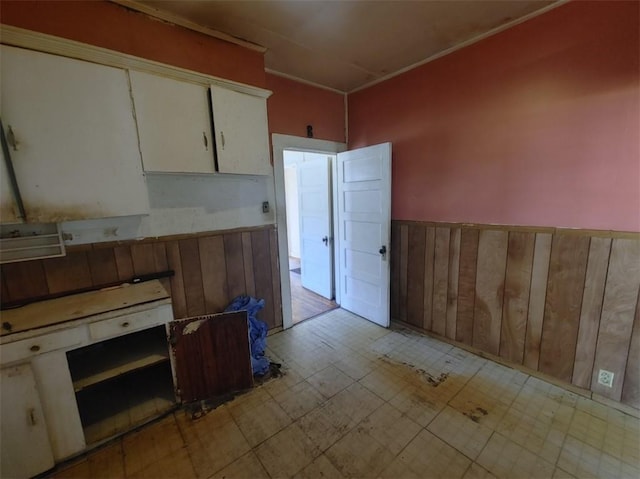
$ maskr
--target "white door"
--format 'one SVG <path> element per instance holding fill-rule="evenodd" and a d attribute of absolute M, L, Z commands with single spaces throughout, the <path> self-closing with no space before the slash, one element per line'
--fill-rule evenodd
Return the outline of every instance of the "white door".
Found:
<path fill-rule="evenodd" d="M 338 235 L 337 248 L 339 273 L 340 303 L 341 307 L 385 327 L 389 326 L 390 317 L 389 306 L 390 257 L 389 252 L 390 242 L 391 142 L 337 154 Z"/>
<path fill-rule="evenodd" d="M 331 186 L 330 165 L 328 157 L 321 157 L 299 163 L 297 167 L 299 220 L 301 260 L 301 278 L 302 286 L 328 299 L 333 299 L 333 271 L 331 213 Z"/>

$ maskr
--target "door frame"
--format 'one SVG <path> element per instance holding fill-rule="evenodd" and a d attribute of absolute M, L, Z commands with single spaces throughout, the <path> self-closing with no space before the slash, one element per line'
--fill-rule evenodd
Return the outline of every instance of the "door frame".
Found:
<path fill-rule="evenodd" d="M 278 257 L 280 272 L 283 324 L 283 328 L 287 329 L 293 326 L 291 303 L 291 290 L 289 273 L 286 210 L 286 199 L 284 187 L 284 151 L 289 150 L 318 153 L 336 154 L 348 150 L 345 143 L 273 133 L 272 138 L 275 196 L 275 209 L 278 246 Z M 335 180 L 337 172 L 337 160 L 332 163 L 332 183 L 334 238 L 334 252 L 336 242 L 335 233 L 338 231 L 336 227 L 337 217 L 337 190 Z M 338 278 L 337 272 L 339 265 L 338 256 L 334 254 L 334 288 L 336 292 L 335 302 L 340 304 Z"/>

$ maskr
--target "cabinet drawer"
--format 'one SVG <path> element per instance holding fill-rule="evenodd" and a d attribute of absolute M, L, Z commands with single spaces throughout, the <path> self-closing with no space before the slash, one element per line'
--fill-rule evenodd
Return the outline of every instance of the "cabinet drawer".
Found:
<path fill-rule="evenodd" d="M 65 349 L 80 344 L 84 338 L 84 334 L 83 328 L 75 328 L 43 335 L 3 345 L 0 349 L 0 358 L 3 364 L 11 363 L 16 361 L 26 359 L 41 354 L 60 349 Z"/>
<path fill-rule="evenodd" d="M 172 320 L 172 311 L 170 305 L 165 305 L 160 307 L 130 314 L 120 316 L 110 319 L 96 322 L 89 324 L 89 332 L 92 340 L 102 340 L 139 330 L 167 323 Z"/>

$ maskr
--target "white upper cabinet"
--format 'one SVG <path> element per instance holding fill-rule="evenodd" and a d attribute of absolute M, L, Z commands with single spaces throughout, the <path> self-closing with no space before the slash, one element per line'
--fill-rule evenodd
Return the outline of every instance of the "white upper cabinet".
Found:
<path fill-rule="evenodd" d="M 217 163 L 217 171 L 221 173 L 266 175 L 272 175 L 269 152 L 266 98 L 238 92 L 217 86 L 211 85 L 211 93 L 213 116 L 213 121 L 216 139 Z"/>
<path fill-rule="evenodd" d="M 5 224 L 20 223 L 18 208 L 11 183 L 5 158 L 2 150 L 0 147 L 0 223 Z"/>
<path fill-rule="evenodd" d="M 146 214 L 150 210 L 142 168 L 127 74 L 124 70 L 92 63 L 3 45 L 1 52 L 1 116 L 6 131 L 11 130 L 9 145 L 17 180 L 29 222 L 55 222 L 93 218 Z"/>
<path fill-rule="evenodd" d="M 211 132 L 211 118 L 208 104 L 207 89 L 203 86 L 137 71 L 129 71 L 139 135 L 144 171 L 163 172 L 214 173 L 214 147 Z"/>

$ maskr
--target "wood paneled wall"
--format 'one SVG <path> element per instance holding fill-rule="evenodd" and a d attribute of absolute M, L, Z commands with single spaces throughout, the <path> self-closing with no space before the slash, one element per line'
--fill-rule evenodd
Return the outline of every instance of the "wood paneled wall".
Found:
<path fill-rule="evenodd" d="M 391 288 L 391 317 L 580 387 L 640 409 L 640 326 L 638 298 L 640 289 L 640 234 L 535 228 L 462 225 L 392 221 Z M 615 373 L 613 389 L 597 384 L 597 373 L 601 368 Z"/>
<path fill-rule="evenodd" d="M 257 315 L 272 328 L 282 326 L 281 299 L 276 232 L 272 225 L 240 231 L 233 231 L 107 244 L 103 243 L 72 247 L 65 257 L 6 264 L 2 266 L 2 303 L 128 280 L 134 276 L 169 270 L 175 270 L 175 277 L 163 280 L 171 294 L 175 319 L 220 312 L 238 295 L 245 294 L 265 300 L 265 308 Z"/>

